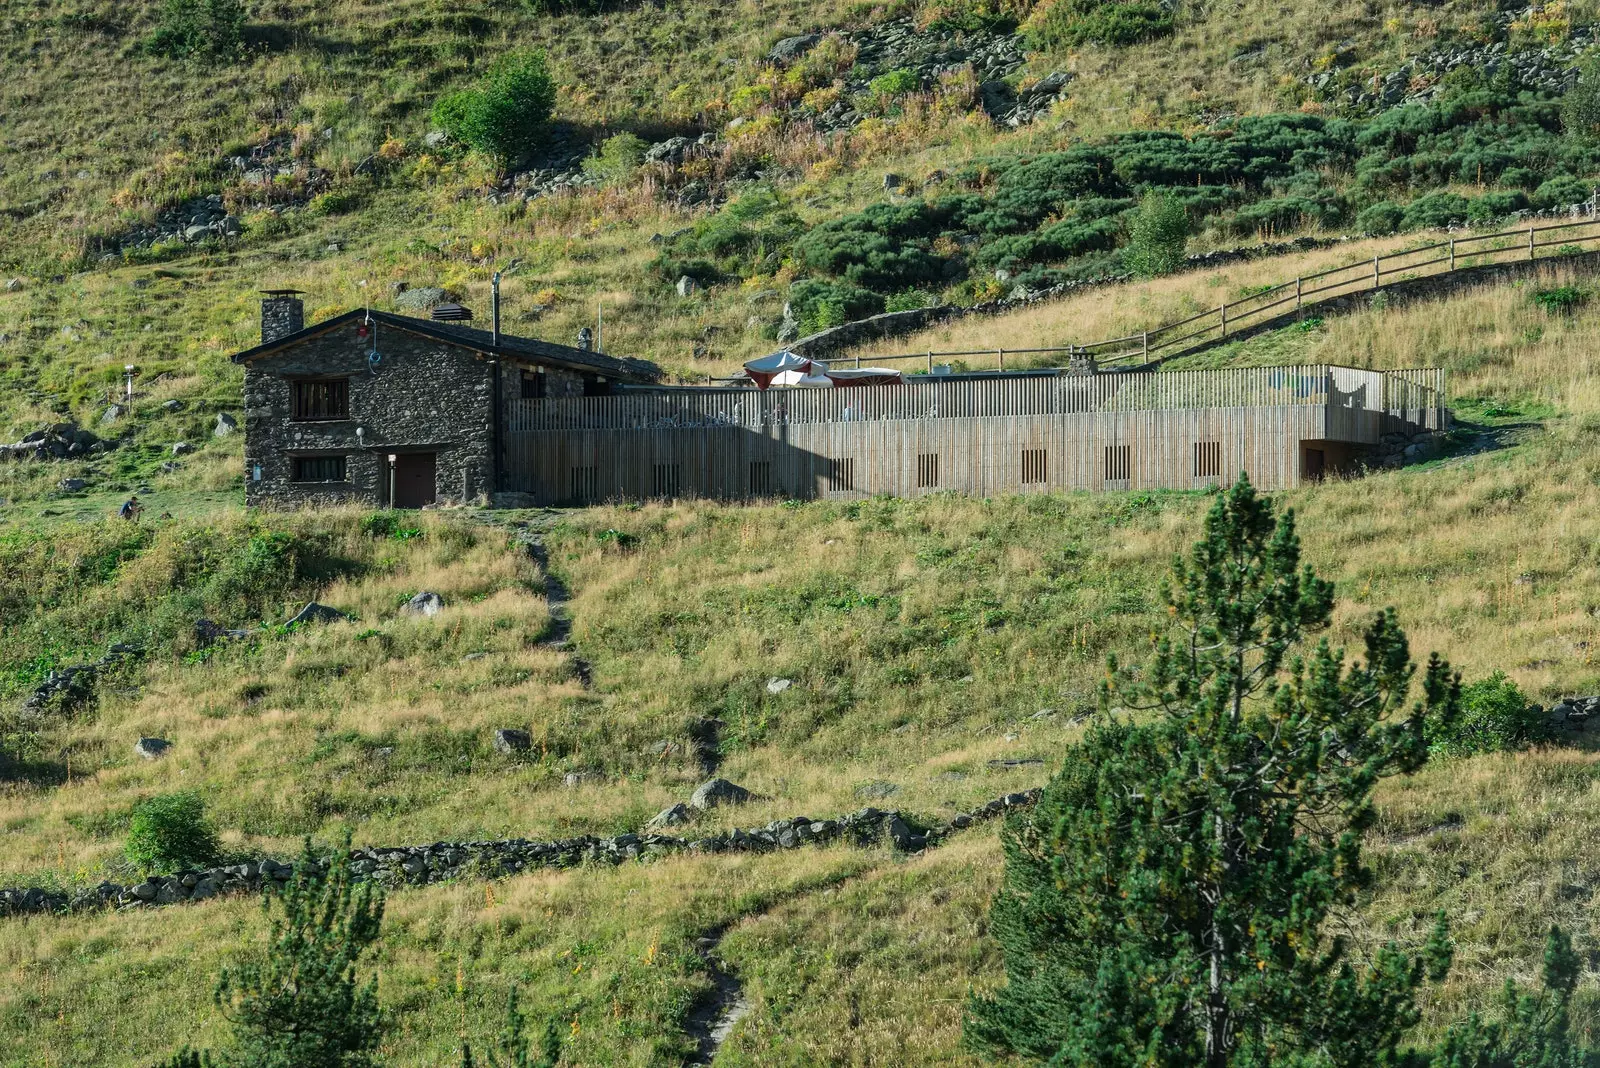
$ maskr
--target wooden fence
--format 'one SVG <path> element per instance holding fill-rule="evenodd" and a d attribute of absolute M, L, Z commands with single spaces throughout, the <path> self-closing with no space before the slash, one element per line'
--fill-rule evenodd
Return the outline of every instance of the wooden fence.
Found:
<path fill-rule="evenodd" d="M 1175 410 L 1325 405 L 1379 412 L 1430 412 L 1435 426 L 1445 404 L 1443 371 L 1435 368 L 1388 371 L 1310 365 L 1162 372 L 1127 372 L 1077 376 L 1045 373 L 1027 375 L 919 378 L 900 385 L 833 389 L 666 388 L 628 391 L 610 396 L 509 401 L 507 429 L 510 433 L 614 429 L 647 430 L 718 427 L 758 428 L 801 424 Z"/>
<path fill-rule="evenodd" d="M 1030 366 L 1031 358 L 1055 355 L 1092 357 L 1101 365 L 1172 359 L 1293 311 L 1302 311 L 1350 295 L 1380 290 L 1384 285 L 1476 267 L 1538 260 L 1541 249 L 1556 248 L 1556 254 L 1600 250 L 1600 219 L 1590 218 L 1472 236 L 1452 236 L 1447 240 L 1371 258 L 1270 286 L 1184 319 L 1135 334 L 1084 344 L 1042 348 L 935 351 L 866 357 L 870 364 L 923 363 L 930 375 L 942 359 L 993 356 L 997 370 Z M 854 357 L 854 366 L 861 367 L 862 357 Z"/>

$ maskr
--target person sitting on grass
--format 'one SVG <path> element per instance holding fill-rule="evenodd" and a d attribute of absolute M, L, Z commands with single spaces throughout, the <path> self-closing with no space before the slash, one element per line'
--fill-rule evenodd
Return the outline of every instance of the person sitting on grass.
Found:
<path fill-rule="evenodd" d="M 118 513 L 120 518 L 129 521 L 137 521 L 144 508 L 143 504 L 139 501 L 135 494 L 122 504 Z"/>

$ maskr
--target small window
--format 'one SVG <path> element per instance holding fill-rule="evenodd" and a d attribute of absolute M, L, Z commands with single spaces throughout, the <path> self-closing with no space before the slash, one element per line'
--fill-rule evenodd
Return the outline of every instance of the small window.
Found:
<path fill-rule="evenodd" d="M 291 381 L 292 419 L 299 421 L 348 419 L 349 415 L 348 399 L 349 391 L 349 379 L 328 379 L 330 380 Z"/>
<path fill-rule="evenodd" d="M 1212 478 L 1221 476 L 1221 442 L 1197 442 L 1194 446 L 1194 477 L 1199 478 Z"/>
<path fill-rule="evenodd" d="M 937 487 L 939 483 L 938 462 L 938 454 L 917 454 L 917 488 L 932 488 Z"/>
<path fill-rule="evenodd" d="M 306 456 L 293 458 L 292 481 L 299 483 L 341 483 L 347 481 L 346 456 Z"/>
<path fill-rule="evenodd" d="M 652 495 L 657 498 L 672 499 L 681 496 L 681 464 L 652 464 Z"/>
<path fill-rule="evenodd" d="M 521 399 L 541 399 L 547 397 L 547 386 L 546 375 L 541 371 L 528 372 L 524 371 L 521 375 L 521 388 L 520 395 Z"/>
<path fill-rule="evenodd" d="M 583 378 L 583 396 L 606 396 L 612 393 L 611 382 L 602 377 L 590 375 Z"/>
<path fill-rule="evenodd" d="M 854 488 L 853 467 L 853 458 L 832 458 L 827 461 L 826 479 L 830 491 L 850 490 Z"/>
<path fill-rule="evenodd" d="M 749 496 L 758 498 L 770 496 L 772 492 L 772 484 L 771 475 L 772 463 L 768 461 L 751 461 L 749 465 Z"/>
<path fill-rule="evenodd" d="M 1021 454 L 1022 468 L 1022 483 L 1026 485 L 1043 484 L 1048 481 L 1047 468 L 1047 458 L 1045 449 L 1024 449 Z"/>
<path fill-rule="evenodd" d="M 1105 472 L 1104 477 L 1106 481 L 1128 481 L 1131 477 L 1131 446 L 1127 445 L 1105 446 L 1104 453 Z"/>
<path fill-rule="evenodd" d="M 571 468 L 571 500 L 576 503 L 595 503 L 598 498 L 598 466 L 588 466 L 575 466 Z"/>

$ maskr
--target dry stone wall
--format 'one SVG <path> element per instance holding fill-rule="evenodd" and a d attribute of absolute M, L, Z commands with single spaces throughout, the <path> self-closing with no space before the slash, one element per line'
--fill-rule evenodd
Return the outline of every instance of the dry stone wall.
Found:
<path fill-rule="evenodd" d="M 916 852 L 935 845 L 951 834 L 1038 801 L 1039 788 L 1004 795 L 941 825 L 925 828 L 900 811 L 866 808 L 839 818 L 815 820 L 802 816 L 693 839 L 653 833 L 625 834 L 608 838 L 586 836 L 550 841 L 518 839 L 435 843 L 409 847 L 364 847 L 350 852 L 352 875 L 387 887 L 418 886 L 464 878 L 493 878 L 535 869 L 560 869 L 592 864 L 609 864 L 681 854 L 763 853 L 838 842 L 866 845 L 884 841 L 901 852 Z M 132 909 L 206 900 L 220 895 L 251 893 L 284 885 L 293 875 L 293 866 L 272 858 L 150 878 L 127 886 L 108 882 L 73 892 L 34 887 L 0 889 L 0 917 L 109 908 Z"/>

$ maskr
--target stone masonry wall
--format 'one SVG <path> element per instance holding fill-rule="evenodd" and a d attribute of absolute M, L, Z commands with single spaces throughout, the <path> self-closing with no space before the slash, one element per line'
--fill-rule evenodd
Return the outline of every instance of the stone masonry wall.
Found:
<path fill-rule="evenodd" d="M 436 498 L 439 503 L 457 502 L 489 492 L 493 376 L 490 362 L 465 349 L 379 325 L 376 345 L 383 358 L 374 374 L 367 362 L 373 339 L 360 337 L 355 322 L 248 365 L 245 372 L 246 498 L 250 506 L 299 507 L 357 501 L 374 506 L 387 502 L 387 454 L 392 451 L 437 452 Z M 291 380 L 323 376 L 349 377 L 349 419 L 299 423 L 291 419 Z M 297 454 L 338 454 L 346 456 L 346 483 L 293 483 L 293 458 Z M 359 445 L 356 432 L 359 426 L 365 433 Z M 260 480 L 252 475 L 259 464 Z"/>

